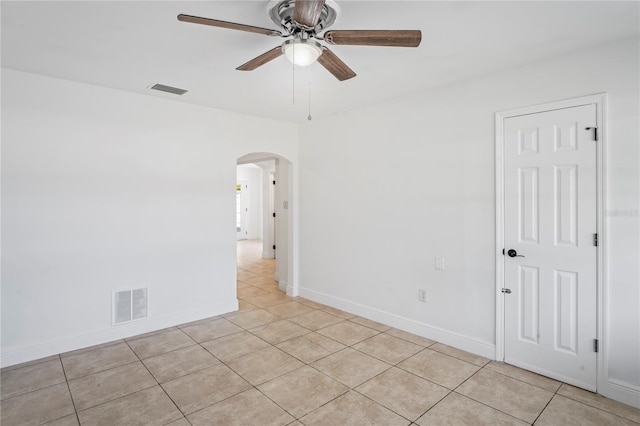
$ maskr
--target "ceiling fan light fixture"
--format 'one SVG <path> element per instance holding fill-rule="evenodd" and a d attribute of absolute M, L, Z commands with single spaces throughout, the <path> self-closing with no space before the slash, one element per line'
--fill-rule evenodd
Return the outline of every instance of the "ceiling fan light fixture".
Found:
<path fill-rule="evenodd" d="M 313 40 L 307 39 L 292 39 L 285 41 L 282 45 L 282 50 L 289 61 L 295 65 L 303 66 L 307 66 L 315 62 L 322 53 L 322 48 L 321 44 Z"/>

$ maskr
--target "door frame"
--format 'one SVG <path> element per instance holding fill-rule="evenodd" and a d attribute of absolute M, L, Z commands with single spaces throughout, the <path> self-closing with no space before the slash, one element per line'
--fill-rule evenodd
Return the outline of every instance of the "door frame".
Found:
<path fill-rule="evenodd" d="M 505 342 L 504 327 L 505 317 L 504 295 L 501 291 L 504 286 L 504 276 L 505 260 L 502 251 L 504 247 L 504 205 L 505 201 L 504 186 L 504 122 L 507 118 L 592 104 L 596 104 L 596 121 L 598 139 L 596 143 L 596 225 L 598 236 L 596 275 L 597 296 L 596 307 L 597 338 L 599 343 L 599 350 L 597 357 L 596 385 L 598 393 L 605 389 L 604 385 L 607 381 L 608 352 L 607 313 L 607 240 L 604 216 L 606 205 L 606 144 L 607 140 L 606 117 L 607 93 L 596 94 L 554 102 L 502 111 L 495 113 L 495 173 L 496 195 L 495 199 L 496 225 L 495 255 L 496 263 L 496 331 L 496 360 L 500 361 L 504 360 L 504 348 Z"/>

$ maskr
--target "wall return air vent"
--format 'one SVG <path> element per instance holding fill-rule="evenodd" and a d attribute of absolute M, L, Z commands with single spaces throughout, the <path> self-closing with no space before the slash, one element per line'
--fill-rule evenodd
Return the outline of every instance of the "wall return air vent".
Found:
<path fill-rule="evenodd" d="M 147 296 L 147 288 L 141 288 L 139 289 L 135 289 L 116 291 L 113 292 L 112 307 L 113 305 L 112 320 L 112 324 L 116 325 L 147 317 L 148 311 L 147 307 L 148 303 Z"/>
<path fill-rule="evenodd" d="M 182 95 L 188 92 L 188 90 L 178 88 L 161 84 L 154 84 L 151 88 L 151 89 L 161 91 L 178 95 Z"/>

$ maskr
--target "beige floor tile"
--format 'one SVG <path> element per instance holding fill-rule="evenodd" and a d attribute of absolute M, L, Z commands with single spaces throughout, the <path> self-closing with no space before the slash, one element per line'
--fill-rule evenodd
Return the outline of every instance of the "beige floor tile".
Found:
<path fill-rule="evenodd" d="M 252 272 L 246 271 L 239 271 L 237 274 L 237 280 L 239 280 L 245 282 L 250 279 L 253 278 L 257 277 L 258 275 Z"/>
<path fill-rule="evenodd" d="M 74 406 L 66 383 L 59 384 L 8 399 L 2 401 L 0 407 L 0 423 L 3 426 L 17 426 L 38 425 L 70 415 L 74 413 Z"/>
<path fill-rule="evenodd" d="M 499 373 L 524 382 L 555 393 L 559 388 L 562 383 L 557 381 L 517 367 L 500 362 L 492 361 L 486 366 L 486 369 Z"/>
<path fill-rule="evenodd" d="M 140 391 L 112 401 L 78 412 L 82 426 L 101 425 L 163 425 L 169 422 L 182 418 L 182 414 L 160 386 L 155 386 L 148 389 Z"/>
<path fill-rule="evenodd" d="M 287 320 L 282 320 L 261 326 L 250 330 L 250 332 L 262 339 L 274 345 L 311 332 L 309 330 Z"/>
<path fill-rule="evenodd" d="M 191 426 L 191 423 L 185 418 L 187 417 L 183 417 L 170 423 L 166 424 L 166 426 Z"/>
<path fill-rule="evenodd" d="M 640 424 L 640 409 L 632 407 L 602 396 L 567 384 L 563 384 L 558 391 L 559 394 L 569 398 L 586 404 L 591 406 L 617 415 Z"/>
<path fill-rule="evenodd" d="M 78 378 L 101 371 L 106 370 L 137 361 L 139 359 L 126 343 L 122 342 L 117 344 L 111 345 L 88 351 L 61 356 L 62 361 L 68 381 Z"/>
<path fill-rule="evenodd" d="M 255 287 L 257 287 L 268 292 L 269 293 L 283 294 L 284 292 L 286 295 L 286 289 L 281 289 L 278 285 L 272 284 L 274 285 L 259 285 Z M 290 298 L 289 301 L 290 301 L 294 300 Z M 276 306 L 278 305 L 273 305 Z M 269 307 L 264 307 L 267 308 Z"/>
<path fill-rule="evenodd" d="M 194 340 L 199 343 L 211 340 L 228 335 L 242 331 L 240 327 L 224 318 L 220 318 L 212 321 L 186 327 L 181 327 L 181 330 L 188 335 Z"/>
<path fill-rule="evenodd" d="M 410 342 L 424 347 L 428 347 L 434 344 L 434 341 L 420 336 L 397 329 L 391 328 L 384 333 Z"/>
<path fill-rule="evenodd" d="M 258 307 L 247 302 L 243 300 L 239 300 L 238 302 L 239 308 L 238 312 L 242 312 L 260 309 Z"/>
<path fill-rule="evenodd" d="M 343 319 L 319 310 L 314 310 L 314 311 L 291 318 L 289 320 L 298 324 L 308 329 L 315 331 L 334 324 L 344 321 Z"/>
<path fill-rule="evenodd" d="M 245 329 L 249 329 L 253 328 L 280 320 L 280 317 L 272 313 L 262 309 L 257 309 L 244 312 L 235 313 L 226 317 L 229 321 Z"/>
<path fill-rule="evenodd" d="M 74 412 L 74 414 L 66 416 L 51 422 L 45 423 L 46 426 L 79 426 L 79 422 L 76 414 Z"/>
<path fill-rule="evenodd" d="M 260 289 L 265 290 L 279 289 L 280 287 L 278 282 L 272 280 L 268 280 L 268 281 L 251 284 L 255 287 Z M 281 295 L 285 295 L 287 291 L 283 290 L 279 290 Z"/>
<path fill-rule="evenodd" d="M 268 311 L 273 313 L 283 318 L 288 318 L 307 313 L 313 310 L 313 308 L 297 302 L 288 302 L 286 303 L 277 305 L 267 308 Z"/>
<path fill-rule="evenodd" d="M 355 389 L 378 403 L 408 419 L 414 421 L 448 394 L 449 390 L 405 371 L 394 367 L 371 379 Z"/>
<path fill-rule="evenodd" d="M 382 360 L 390 364 L 396 364 L 423 350 L 423 347 L 395 337 L 383 333 L 370 338 L 359 343 L 353 346 L 353 348 Z"/>
<path fill-rule="evenodd" d="M 306 366 L 258 386 L 258 389 L 297 419 L 298 418 L 312 411 L 344 393 L 350 390 L 348 387 L 308 366 Z"/>
<path fill-rule="evenodd" d="M 370 379 L 391 367 L 390 365 L 367 355 L 350 348 L 347 348 L 343 350 L 313 363 L 312 366 L 344 384 L 352 388 L 357 386 Z"/>
<path fill-rule="evenodd" d="M 196 344 L 193 340 L 179 329 L 174 329 L 169 331 L 148 336 L 148 337 L 127 339 L 127 342 L 140 359 L 144 359 Z"/>
<path fill-rule="evenodd" d="M 355 315 L 332 307 L 326 306 L 325 305 L 322 309 L 323 311 L 331 314 L 341 318 L 346 319 L 354 318 L 356 316 Z"/>
<path fill-rule="evenodd" d="M 416 421 L 415 423 L 421 426 L 464 426 L 468 425 L 479 426 L 525 426 L 527 423 L 487 406 L 453 392 L 445 398 Z"/>
<path fill-rule="evenodd" d="M 11 370 L 17 369 L 30 366 L 44 362 L 55 360 L 61 358 L 58 354 L 46 357 L 30 361 L 1 368 L 0 370 L 0 374 L 7 372 Z"/>
<path fill-rule="evenodd" d="M 191 426 L 191 423 L 184 417 L 181 418 L 166 425 L 167 426 Z"/>
<path fill-rule="evenodd" d="M 408 420 L 404 418 L 371 400 L 355 392 L 351 391 L 303 417 L 300 421 L 306 426 L 312 426 L 316 425 L 321 426 L 335 425 L 348 426 L 374 425 L 389 426 L 401 425 L 405 426 L 411 424 Z"/>
<path fill-rule="evenodd" d="M 461 394 L 529 423 L 533 423 L 553 396 L 553 393 L 534 386 L 488 370 L 483 369 L 459 387 L 456 391 Z"/>
<path fill-rule="evenodd" d="M 391 327 L 362 317 L 354 316 L 356 317 L 350 318 L 350 321 L 354 322 L 367 327 L 371 328 L 380 332 L 384 332 L 390 329 L 391 329 Z"/>
<path fill-rule="evenodd" d="M 229 362 L 227 365 L 245 379 L 255 386 L 299 368 L 303 366 L 303 363 L 275 347 L 270 347 L 241 357 Z"/>
<path fill-rule="evenodd" d="M 187 416 L 188 420 L 195 426 L 221 425 L 228 426 L 247 426 L 251 425 L 270 426 L 282 426 L 287 425 L 295 419 L 254 388 Z"/>
<path fill-rule="evenodd" d="M 256 287 L 254 286 L 248 285 L 242 288 L 239 287 L 237 291 L 237 297 L 241 299 L 245 299 L 251 297 L 267 295 L 270 293 L 265 290 Z"/>
<path fill-rule="evenodd" d="M 553 426 L 557 425 L 570 426 L 633 426 L 638 425 L 631 421 L 607 412 L 556 394 L 536 421 L 534 425 L 547 426 Z"/>
<path fill-rule="evenodd" d="M 1 372 L 0 386 L 1 398 L 2 400 L 61 383 L 65 382 L 65 375 L 59 357 L 49 361 L 32 364 L 19 368 Z"/>
<path fill-rule="evenodd" d="M 69 385 L 74 402 L 77 410 L 83 410 L 156 385 L 156 381 L 143 365 L 140 361 L 112 369 L 69 381 Z"/>
<path fill-rule="evenodd" d="M 277 293 L 272 293 L 265 295 L 261 296 L 257 296 L 244 299 L 250 303 L 259 307 L 264 308 L 285 303 L 292 301 L 292 299 L 285 294 L 281 292 Z"/>
<path fill-rule="evenodd" d="M 238 279 L 236 286 L 238 290 L 244 288 L 253 288 L 253 286 L 242 281 L 239 281 Z"/>
<path fill-rule="evenodd" d="M 408 371 L 435 383 L 450 389 L 454 389 L 474 374 L 480 367 L 474 365 L 458 359 L 427 349 L 426 349 L 398 364 L 398 367 Z"/>
<path fill-rule="evenodd" d="M 271 346 L 270 344 L 250 333 L 246 331 L 245 331 L 203 343 L 202 346 L 219 359 L 224 362 L 228 362 L 232 360 Z"/>
<path fill-rule="evenodd" d="M 245 282 L 252 285 L 268 284 L 272 284 L 275 282 L 273 278 L 273 277 L 264 276 L 261 274 L 269 273 L 261 269 L 257 269 L 254 271 L 259 271 L 259 273 L 257 273 L 255 277 L 248 278 L 243 280 Z"/>
<path fill-rule="evenodd" d="M 348 321 L 342 321 L 342 322 L 323 328 L 317 331 L 318 333 L 344 344 L 350 346 L 369 338 L 379 334 L 379 331 Z"/>
<path fill-rule="evenodd" d="M 142 361 L 159 383 L 164 383 L 194 372 L 217 365 L 221 362 L 199 345 L 193 345 L 188 347 L 146 359 Z"/>
<path fill-rule="evenodd" d="M 302 297 L 297 297 L 293 299 L 295 300 L 294 301 L 301 303 L 310 307 L 314 309 L 322 309 L 326 307 L 326 305 L 321 304 Z"/>
<path fill-rule="evenodd" d="M 251 388 L 251 385 L 244 380 L 230 369 L 224 365 L 219 365 L 191 374 L 163 384 L 162 386 L 170 397 L 184 414 L 189 414 Z"/>
<path fill-rule="evenodd" d="M 481 367 L 485 365 L 491 361 L 487 358 L 464 351 L 456 348 L 439 343 L 435 343 L 429 347 L 429 349 L 451 356 L 462 360 Z"/>
<path fill-rule="evenodd" d="M 341 350 L 346 346 L 329 338 L 313 332 L 278 344 L 277 347 L 305 363 L 311 363 Z"/>

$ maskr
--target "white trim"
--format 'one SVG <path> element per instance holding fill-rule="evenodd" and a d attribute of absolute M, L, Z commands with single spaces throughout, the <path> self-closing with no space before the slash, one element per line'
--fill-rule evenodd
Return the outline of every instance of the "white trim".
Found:
<path fill-rule="evenodd" d="M 599 386 L 599 393 L 615 400 L 640 409 L 640 387 L 636 386 L 613 379 L 609 379 L 605 384 L 604 389 Z"/>
<path fill-rule="evenodd" d="M 130 337 L 158 330 L 231 312 L 238 310 L 238 300 L 234 299 L 228 303 L 203 306 L 196 308 L 161 317 L 148 318 L 144 321 L 136 321 L 120 324 L 116 327 L 110 327 L 94 333 L 80 335 L 60 340 L 52 341 L 41 344 L 11 350 L 2 353 L 1 364 L 2 368 L 50 356 Z"/>
<path fill-rule="evenodd" d="M 356 315 L 414 334 L 484 357 L 492 359 L 495 353 L 495 345 L 489 342 L 482 341 L 444 329 L 370 307 L 306 288 L 300 288 L 300 296 L 319 303 L 342 310 L 349 313 Z"/>
<path fill-rule="evenodd" d="M 605 384 L 611 384 L 608 378 L 608 352 L 609 346 L 607 328 L 608 324 L 607 295 L 608 284 L 607 279 L 607 231 L 604 227 L 604 213 L 606 209 L 606 152 L 607 130 L 606 113 L 607 97 L 606 92 L 587 96 L 539 105 L 525 107 L 498 112 L 495 116 L 495 154 L 496 202 L 495 206 L 496 216 L 496 360 L 504 360 L 504 295 L 500 292 L 504 285 L 504 257 L 502 253 L 504 244 L 504 120 L 512 117 L 586 105 L 595 104 L 596 108 L 598 134 L 596 167 L 597 179 L 596 187 L 597 195 L 597 231 L 599 235 L 599 244 L 597 248 L 597 337 L 600 342 L 600 349 L 597 359 L 597 392 L 607 396 L 613 395 Z"/>
<path fill-rule="evenodd" d="M 504 248 L 504 139 L 504 116 L 500 113 L 496 113 L 495 120 L 495 183 L 496 187 L 495 194 L 496 206 L 495 204 L 496 218 L 496 246 L 495 244 L 496 274 L 496 332 L 495 359 L 499 361 L 504 361 L 504 294 L 500 291 L 504 286 L 504 258 L 502 251 Z"/>

